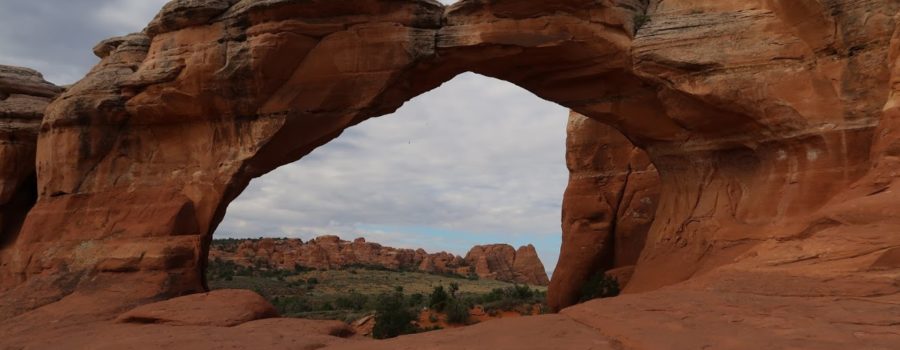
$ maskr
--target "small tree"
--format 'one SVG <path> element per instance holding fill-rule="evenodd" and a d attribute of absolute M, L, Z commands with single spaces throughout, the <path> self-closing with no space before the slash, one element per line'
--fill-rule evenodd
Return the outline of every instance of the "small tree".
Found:
<path fill-rule="evenodd" d="M 446 306 L 449 296 L 442 285 L 440 285 L 436 287 L 435 286 L 429 298 L 429 307 L 437 311 L 442 312 Z"/>
<path fill-rule="evenodd" d="M 451 282 L 450 285 L 449 289 L 449 293 L 452 298 L 457 298 L 457 294 L 455 294 L 459 291 L 460 287 L 458 283 L 456 282 Z"/>
<path fill-rule="evenodd" d="M 409 306 L 414 307 L 419 307 L 423 305 L 425 301 L 425 296 L 421 293 L 415 293 L 411 295 L 410 295 L 408 299 L 408 302 Z"/>
<path fill-rule="evenodd" d="M 384 339 L 396 337 L 403 334 L 409 334 L 415 332 L 415 328 L 412 323 L 416 318 L 416 314 L 406 306 L 405 298 L 401 292 L 393 292 L 395 293 L 383 294 L 379 297 L 375 316 L 376 322 L 372 333 L 374 338 L 379 339 Z"/>
<path fill-rule="evenodd" d="M 468 323 L 470 316 L 469 309 L 467 305 L 463 302 L 455 298 L 449 300 L 445 309 L 447 316 L 447 322 L 454 324 L 464 324 Z"/>

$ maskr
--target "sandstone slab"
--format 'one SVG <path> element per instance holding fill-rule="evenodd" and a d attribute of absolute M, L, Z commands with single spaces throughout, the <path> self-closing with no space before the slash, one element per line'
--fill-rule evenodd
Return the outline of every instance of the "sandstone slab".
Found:
<path fill-rule="evenodd" d="M 278 317 L 278 313 L 270 303 L 259 295 L 251 291 L 243 290 L 217 290 L 212 292 L 191 295 L 140 306 L 121 315 L 117 318 L 117 322 L 124 323 L 153 324 L 163 324 L 181 326 L 205 326 L 230 327 L 261 319 Z"/>

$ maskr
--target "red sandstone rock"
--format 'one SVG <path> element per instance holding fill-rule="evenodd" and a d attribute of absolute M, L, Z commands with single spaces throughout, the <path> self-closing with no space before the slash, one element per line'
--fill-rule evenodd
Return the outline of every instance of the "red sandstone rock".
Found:
<path fill-rule="evenodd" d="M 211 235 L 228 205 L 253 178 L 298 159 L 366 119 L 391 112 L 406 101 L 466 70 L 509 81 L 617 130 L 646 153 L 660 175 L 659 202 L 624 297 L 577 305 L 556 316 L 511 321 L 353 346 L 368 348 L 421 348 L 424 343 L 457 348 L 515 347 L 624 348 L 894 348 L 899 341 L 896 330 L 900 289 L 893 251 L 900 245 L 900 208 L 893 190 L 900 166 L 899 147 L 898 1 L 806 0 L 531 1 L 509 0 L 463 1 L 447 8 L 431 1 L 356 0 L 350 1 L 174 1 L 145 32 L 105 42 L 96 51 L 103 59 L 88 75 L 49 106 L 39 135 L 36 159 L 39 198 L 16 237 L 0 249 L 0 339 L 14 349 L 42 341 L 68 339 L 87 330 L 127 344 L 129 331 L 110 327 L 108 319 L 119 308 L 203 289 L 202 272 Z M 588 271 L 582 258 L 558 264 L 554 281 L 570 270 Z M 230 345 L 249 340 L 240 332 L 229 330 Z M 630 248 L 602 256 L 614 259 L 636 253 Z M 564 324 L 548 336 L 548 318 Z M 588 245 L 588 258 L 596 257 L 597 245 Z M 156 332 L 178 332 L 171 327 L 156 326 Z M 82 338 L 76 346 L 95 348 Z M 591 196 L 570 187 L 575 196 Z"/>
<path fill-rule="evenodd" d="M 529 245 L 520 247 L 518 251 L 511 246 L 504 244 L 493 244 L 495 245 L 475 246 L 467 253 L 465 260 L 468 265 L 472 266 L 475 274 L 481 278 L 490 279 L 535 285 L 546 285 L 550 282 L 533 246 Z"/>
<path fill-rule="evenodd" d="M 523 283 L 533 285 L 544 286 L 549 284 L 549 280 L 544 266 L 540 259 L 534 246 L 530 244 L 529 245 L 520 247 L 516 252 L 513 266 L 514 282 Z"/>
<path fill-rule="evenodd" d="M 649 161 L 646 153 L 637 148 L 621 133 L 610 127 L 597 121 L 573 112 L 569 115 L 566 162 L 571 173 L 563 204 L 563 241 L 560 257 L 548 295 L 548 305 L 557 310 L 574 304 L 580 299 L 583 283 L 591 278 L 594 274 L 609 270 L 631 266 L 631 272 L 643 249 L 658 202 L 659 181 L 656 169 Z M 630 274 L 619 278 L 620 285 L 624 287 L 630 279 Z"/>
<path fill-rule="evenodd" d="M 297 266 L 321 270 L 338 269 L 355 266 L 370 266 L 396 270 L 417 270 L 430 273 L 453 274 L 468 276 L 474 273 L 482 278 L 535 285 L 547 285 L 549 281 L 543 266 L 533 246 L 523 246 L 517 252 L 509 245 L 477 246 L 469 253 L 473 258 L 464 258 L 445 252 L 429 254 L 423 250 L 401 249 L 381 246 L 380 244 L 367 242 L 361 237 L 352 242 L 344 241 L 336 236 L 320 236 L 305 244 L 296 239 L 276 239 L 244 240 L 233 246 L 213 245 L 209 253 L 209 258 L 230 261 L 243 266 L 253 266 L 258 265 L 280 269 L 293 269 Z M 484 257 L 485 261 L 481 267 L 475 255 Z M 498 257 L 494 251 L 504 251 L 505 255 Z"/>
<path fill-rule="evenodd" d="M 44 80 L 41 74 L 31 69 L 0 65 L 0 165 L 0 240 L 0 248 L 12 241 L 27 213 L 36 199 L 36 186 L 34 162 L 39 127 L 46 107 L 53 98 L 60 93 L 62 89 Z"/>
<path fill-rule="evenodd" d="M 117 318 L 117 322 L 126 323 L 151 324 L 164 324 L 178 326 L 207 326 L 230 327 L 256 320 L 274 317 L 278 317 L 278 313 L 268 301 L 254 292 L 245 290 L 217 290 L 207 293 L 195 294 L 141 306 L 122 314 Z"/>

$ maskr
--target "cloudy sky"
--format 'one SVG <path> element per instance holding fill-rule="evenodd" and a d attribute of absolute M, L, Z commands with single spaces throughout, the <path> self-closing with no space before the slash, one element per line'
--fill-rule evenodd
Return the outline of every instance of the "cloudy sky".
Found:
<path fill-rule="evenodd" d="M 261 236 L 310 238 L 323 234 L 336 234 L 348 239 L 359 237 L 388 245 L 464 254 L 472 245 L 493 243 L 534 244 L 549 271 L 553 269 L 558 258 L 560 241 L 560 206 L 567 177 L 564 159 L 566 109 L 547 102 L 512 84 L 473 74 L 463 74 L 437 89 L 413 99 L 394 114 L 367 121 L 298 162 L 281 168 L 255 181 L 229 208 L 228 214 L 216 234 L 216 238 Z M 81 78 L 97 60 L 90 49 L 103 38 L 139 31 L 167 0 L 1 0 L 0 5 L 0 64 L 25 66 L 41 70 L 47 79 L 57 84 L 71 84 Z"/>

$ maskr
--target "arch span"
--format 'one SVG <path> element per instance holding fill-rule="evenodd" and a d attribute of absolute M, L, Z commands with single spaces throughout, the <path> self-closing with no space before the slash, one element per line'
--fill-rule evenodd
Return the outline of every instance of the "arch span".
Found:
<path fill-rule="evenodd" d="M 711 4 L 697 14 L 685 2 L 568 0 L 564 1 L 470 0 L 446 7 L 429 0 L 293 1 L 172 1 L 142 33 L 108 40 L 94 48 L 103 61 L 48 108 L 39 139 L 37 161 L 39 198 L 12 247 L 1 252 L 3 290 L 23 290 L 24 283 L 49 293 L 44 302 L 75 291 L 94 291 L 110 285 L 122 286 L 130 299 L 155 298 L 203 290 L 202 273 L 211 236 L 229 204 L 253 178 L 298 159 L 358 122 L 395 111 L 402 103 L 467 70 L 514 83 L 542 97 L 615 128 L 647 153 L 661 175 L 661 202 L 629 290 L 644 291 L 679 282 L 728 262 L 763 240 L 790 236 L 808 223 L 806 217 L 863 174 L 869 165 L 868 150 L 884 93 L 874 93 L 847 103 L 848 93 L 886 82 L 886 75 L 868 74 L 839 85 L 831 72 L 807 69 L 824 54 L 779 17 L 780 0 Z M 871 45 L 869 54 L 845 58 L 854 67 L 883 64 L 887 45 Z M 702 39 L 714 35 L 730 41 L 725 49 Z M 884 4 L 871 10 L 891 13 L 896 5 Z M 571 303 L 551 295 L 555 308 Z M 707 21 L 705 26 L 689 26 L 690 21 Z M 646 25 L 648 13 L 660 16 Z M 781 79 L 785 72 L 795 73 L 791 80 Z M 755 40 L 762 33 L 774 40 Z"/>

